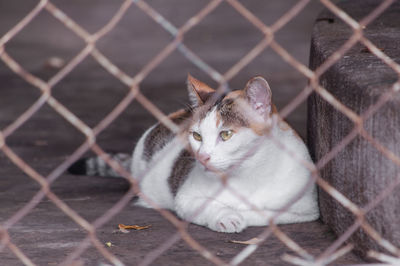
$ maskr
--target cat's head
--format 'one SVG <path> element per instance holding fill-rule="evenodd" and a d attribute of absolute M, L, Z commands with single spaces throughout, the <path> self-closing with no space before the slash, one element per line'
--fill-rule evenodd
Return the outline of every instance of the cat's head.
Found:
<path fill-rule="evenodd" d="M 254 145 L 255 141 L 263 135 L 266 123 L 270 120 L 273 108 L 271 100 L 271 90 L 266 80 L 259 76 L 250 79 L 243 90 L 237 90 L 221 95 L 207 85 L 188 75 L 188 87 L 189 95 L 194 111 L 193 119 L 188 131 L 188 139 L 191 149 L 198 160 L 205 168 L 221 171 L 225 171 L 234 165 L 239 164 Z"/>

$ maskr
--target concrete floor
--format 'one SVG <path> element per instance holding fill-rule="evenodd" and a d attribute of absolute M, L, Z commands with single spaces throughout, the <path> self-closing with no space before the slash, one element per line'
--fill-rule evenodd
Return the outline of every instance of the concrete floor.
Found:
<path fill-rule="evenodd" d="M 12 240 L 36 265 L 56 265 L 66 258 L 87 234 L 46 198 L 31 211 L 9 230 Z M 263 35 L 226 3 L 223 3 L 185 36 L 185 44 L 219 72 L 224 73 L 261 40 Z M 45 105 L 39 112 L 7 139 L 8 146 L 42 175 L 46 176 L 83 143 L 85 137 L 49 107 Z M 88 58 L 54 88 L 52 95 L 90 126 L 95 126 L 122 98 L 127 92 L 127 88 L 98 65 L 92 58 Z M 175 228 L 155 211 L 129 205 L 98 230 L 97 235 L 101 241 L 114 243 L 108 250 L 128 265 L 135 265 L 176 233 Z M 58 71 L 45 65 L 48 58 L 55 56 L 68 61 L 84 47 L 84 43 L 50 15 L 45 10 L 26 28 L 7 44 L 6 49 L 27 71 L 47 80 Z M 126 73 L 133 76 L 166 45 L 171 41 L 170 35 L 136 7 L 132 6 L 122 20 L 112 32 L 99 41 L 98 48 Z M 63 174 L 51 186 L 52 191 L 83 217 L 91 222 L 95 220 L 116 203 L 130 187 L 125 180 L 78 176 Z M 188 72 L 213 86 L 217 85 L 178 52 L 174 52 L 141 83 L 142 92 L 163 111 L 169 113 L 185 105 L 187 101 L 185 81 Z M 271 50 L 267 49 L 230 81 L 231 88 L 242 88 L 248 79 L 256 75 L 265 75 L 272 88 L 275 102 L 279 108 L 285 106 L 305 85 L 307 80 Z M 133 102 L 124 113 L 99 136 L 98 143 L 106 151 L 130 152 L 138 138 L 146 128 L 156 121 L 138 102 Z M 4 223 L 26 204 L 38 192 L 39 186 L 0 153 L 0 223 Z M 0 62 L 0 130 L 6 128 L 41 95 L 39 90 L 26 83 Z M 277 41 L 300 61 L 308 65 L 310 34 L 313 22 L 321 7 L 313 1 L 303 12 L 276 34 Z M 54 4 L 61 8 L 72 18 L 90 32 L 94 32 L 107 22 L 118 9 L 120 1 L 69 1 L 53 0 Z M 247 240 L 256 236 L 266 228 L 250 228 L 239 234 L 222 234 L 191 224 L 188 231 L 192 236 L 221 259 L 227 262 L 243 249 L 243 245 L 230 243 L 229 240 Z M 281 229 L 313 255 L 321 254 L 335 238 L 328 227 L 318 222 L 282 226 Z M 209 1 L 151 0 L 147 2 L 175 25 L 180 26 Z M 211 264 L 180 240 L 154 261 L 151 265 L 206 265 Z M 264 242 L 242 265 L 288 265 L 280 259 L 283 254 L 291 252 L 277 239 L 273 237 Z M 249 0 L 241 2 L 266 23 L 271 24 L 297 1 L 273 1 Z M 0 0 L 0 37 L 26 14 L 35 5 L 33 0 L 22 5 L 17 1 Z M 304 103 L 287 118 L 289 122 L 305 139 L 306 125 L 306 111 Z M 107 262 L 95 248 L 90 248 L 80 256 L 85 265 L 97 265 L 102 262 Z M 127 224 L 152 225 L 151 229 L 123 234 L 114 234 L 116 227 L 120 223 Z M 0 265 L 22 265 L 13 253 L 6 248 L 0 252 Z M 361 261 L 350 253 L 336 261 L 335 264 L 353 264 Z"/>

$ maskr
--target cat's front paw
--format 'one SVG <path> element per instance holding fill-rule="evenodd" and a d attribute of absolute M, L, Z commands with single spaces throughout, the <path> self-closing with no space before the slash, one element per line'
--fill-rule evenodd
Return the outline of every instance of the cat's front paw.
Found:
<path fill-rule="evenodd" d="M 237 233 L 243 231 L 246 227 L 246 223 L 243 217 L 238 213 L 233 211 L 228 212 L 225 211 L 218 215 L 216 220 L 211 229 L 212 229 L 219 232 L 232 233 Z"/>

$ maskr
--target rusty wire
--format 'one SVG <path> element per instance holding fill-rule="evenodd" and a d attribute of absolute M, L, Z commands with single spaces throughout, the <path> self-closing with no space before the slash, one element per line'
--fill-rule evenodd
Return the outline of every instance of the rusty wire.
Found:
<path fill-rule="evenodd" d="M 39 184 L 41 188 L 28 203 L 0 226 L 0 251 L 6 247 L 26 265 L 35 265 L 12 241 L 7 231 L 46 197 L 70 218 L 87 231 L 87 236 L 74 251 L 64 260 L 63 264 L 69 265 L 92 244 L 109 262 L 118 265 L 124 265 L 118 258 L 107 250 L 96 235 L 96 230 L 122 210 L 135 195 L 139 195 L 157 210 L 177 228 L 177 233 L 146 256 L 140 265 L 148 265 L 161 255 L 176 242 L 182 239 L 205 258 L 217 265 L 237 265 L 253 253 L 263 241 L 273 234 L 298 256 L 283 254 L 283 260 L 296 265 L 324 265 L 351 251 L 352 245 L 341 246 L 360 227 L 391 255 L 370 251 L 369 256 L 383 262 L 399 263 L 400 250 L 382 237 L 365 219 L 365 215 L 393 192 L 400 183 L 400 175 L 371 202 L 362 208 L 352 202 L 319 176 L 319 171 L 355 138 L 360 136 L 370 143 L 374 148 L 395 164 L 400 166 L 400 158 L 375 139 L 364 129 L 363 122 L 375 113 L 400 90 L 400 80 L 394 83 L 389 91 L 382 94 L 376 103 L 372 105 L 362 114 L 358 115 L 342 103 L 319 84 L 319 77 L 341 58 L 357 43 L 365 45 L 370 52 L 384 62 L 400 76 L 400 66 L 364 36 L 363 29 L 391 5 L 395 0 L 386 0 L 379 4 L 373 11 L 360 21 L 356 21 L 329 0 L 319 0 L 323 5 L 352 28 L 353 34 L 343 45 L 314 71 L 298 61 L 275 40 L 274 35 L 306 7 L 310 0 L 301 0 L 282 16 L 272 26 L 267 26 L 237 0 L 229 0 L 225 1 L 264 35 L 263 39 L 225 73 L 219 73 L 200 58 L 183 43 L 185 34 L 208 16 L 224 0 L 212 0 L 196 14 L 189 19 L 179 29 L 143 0 L 125 0 L 111 19 L 97 32 L 90 34 L 49 0 L 42 0 L 25 17 L 4 35 L 0 38 L 0 58 L 9 68 L 24 80 L 40 90 L 42 94 L 39 99 L 0 133 L 0 149 L 19 168 Z M 275 118 L 277 123 L 286 117 L 314 91 L 354 123 L 354 129 L 325 155 L 314 166 L 302 161 L 287 146 L 270 136 L 282 149 L 300 162 L 312 172 L 313 179 L 309 183 L 309 187 L 315 181 L 322 189 L 356 216 L 354 224 L 317 257 L 313 257 L 297 243 L 291 239 L 274 224 L 274 216 L 270 221 L 270 225 L 258 236 L 259 242 L 246 247 L 229 262 L 223 261 L 191 237 L 187 230 L 187 222 L 181 222 L 170 212 L 162 209 L 140 192 L 136 179 L 120 165 L 109 157 L 96 142 L 96 137 L 114 121 L 129 105 L 132 101 L 136 100 L 162 123 L 174 132 L 179 132 L 179 128 L 155 105 L 140 92 L 140 84 L 150 73 L 174 51 L 178 51 L 192 63 L 219 83 L 221 89 L 228 89 L 227 83 L 268 47 L 274 51 L 293 67 L 310 80 L 309 84 L 286 106 L 280 112 L 280 116 Z M 92 223 L 85 220 L 52 192 L 50 186 L 68 167 L 90 149 L 131 183 L 131 189 L 110 209 Z M 85 42 L 86 46 L 56 74 L 46 82 L 26 70 L 5 51 L 6 44 L 32 21 L 40 12 L 48 12 Z M 7 144 L 7 138 L 38 112 L 46 103 L 83 134 L 86 138 L 85 142 L 47 176 L 42 176 L 14 152 Z M 52 88 L 64 78 L 90 54 L 102 67 L 128 87 L 128 93 L 113 110 L 92 129 L 52 96 Z M 173 40 L 151 60 L 133 77 L 126 74 L 96 48 L 96 42 L 112 31 L 131 6 L 136 6 L 172 35 Z M 247 202 L 245 198 L 224 183 L 217 192 L 226 189 L 244 201 L 251 209 L 262 212 Z M 303 193 L 298 194 L 277 215 L 292 205 Z M 196 213 L 202 212 L 203 205 Z"/>

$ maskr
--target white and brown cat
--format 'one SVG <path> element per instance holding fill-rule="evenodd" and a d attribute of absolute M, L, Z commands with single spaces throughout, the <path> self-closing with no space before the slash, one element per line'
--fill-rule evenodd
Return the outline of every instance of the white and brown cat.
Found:
<path fill-rule="evenodd" d="M 158 123 L 147 130 L 140 139 L 134 150 L 132 157 L 121 155 L 113 157 L 130 168 L 133 177 L 138 179 L 142 193 L 149 199 L 161 208 L 172 210 L 183 219 L 219 232 L 240 232 L 248 226 L 267 226 L 270 218 L 275 216 L 280 209 L 305 188 L 311 177 L 310 172 L 305 167 L 277 145 L 274 139 L 286 146 L 303 160 L 311 162 L 306 146 L 293 129 L 283 121 L 272 127 L 272 114 L 276 112 L 271 100 L 271 90 L 266 80 L 261 77 L 253 77 L 242 90 L 233 91 L 219 97 L 216 91 L 205 84 L 189 76 L 188 81 L 189 96 L 192 104 L 190 110 L 181 110 L 169 116 L 171 120 L 180 126 L 181 130 L 179 134 L 175 134 L 162 124 Z M 293 204 L 290 208 L 275 219 L 275 224 L 295 223 L 316 220 L 319 216 L 316 186 L 313 184 L 300 199 Z M 117 175 L 98 158 L 92 158 L 79 162 L 70 169 L 73 173 L 79 174 L 116 176 Z M 146 200 L 139 198 L 136 204 L 145 207 L 152 207 Z"/>

